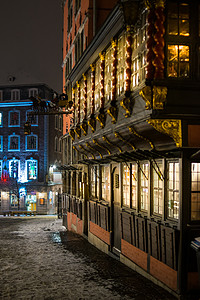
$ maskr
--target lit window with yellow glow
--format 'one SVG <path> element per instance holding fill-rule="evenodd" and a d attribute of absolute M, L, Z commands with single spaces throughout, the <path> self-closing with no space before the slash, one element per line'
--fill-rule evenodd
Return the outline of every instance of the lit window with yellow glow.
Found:
<path fill-rule="evenodd" d="M 124 91 L 125 77 L 125 54 L 126 48 L 125 50 L 126 45 L 125 40 L 125 35 L 123 35 L 119 37 L 118 42 L 118 55 L 117 74 L 117 95 L 119 95 Z"/>
<path fill-rule="evenodd" d="M 189 36 L 189 4 L 187 3 L 181 3 L 169 2 L 168 7 L 168 34 L 171 35 Z"/>
<path fill-rule="evenodd" d="M 97 111 L 100 107 L 100 70 L 101 72 L 100 66 L 101 62 L 100 57 L 96 63 L 95 72 L 95 110 Z"/>
<path fill-rule="evenodd" d="M 84 118 L 84 85 L 83 78 L 80 83 L 80 122 L 82 122 Z"/>
<path fill-rule="evenodd" d="M 162 206 L 163 198 L 163 188 L 164 184 L 163 171 L 163 167 L 162 162 L 156 162 L 153 169 L 153 213 L 161 215 L 163 210 Z"/>
<path fill-rule="evenodd" d="M 168 77 L 183 78 L 188 78 L 189 76 L 189 46 L 181 45 L 168 45 L 168 62 L 167 69 Z"/>
<path fill-rule="evenodd" d="M 192 163 L 191 166 L 191 220 L 195 221 L 196 220 L 200 220 L 200 163 Z"/>
<path fill-rule="evenodd" d="M 148 185 L 149 173 L 149 164 L 147 163 L 142 163 L 140 166 L 141 178 L 141 182 L 140 205 L 141 210 L 145 210 L 146 211 L 148 210 L 149 196 L 149 189 Z"/>
<path fill-rule="evenodd" d="M 110 201 L 110 166 L 108 165 L 104 165 L 106 166 L 102 166 L 102 199 L 106 201 Z"/>
<path fill-rule="evenodd" d="M 99 175 L 97 166 L 92 166 L 91 169 L 91 194 L 93 198 L 98 198 L 99 190 Z"/>
<path fill-rule="evenodd" d="M 132 200 L 131 198 L 132 204 L 132 208 L 136 208 L 137 202 L 137 164 L 132 164 L 132 186 L 131 184 L 132 190 Z"/>
<path fill-rule="evenodd" d="M 177 162 L 169 162 L 168 165 L 167 171 L 168 173 L 167 188 L 168 206 L 167 204 L 168 212 L 168 217 L 176 219 L 178 219 L 179 215 L 179 188 L 180 190 L 179 184 L 180 180 L 179 175 L 179 163 Z"/>
<path fill-rule="evenodd" d="M 126 164 L 123 164 L 123 205 L 128 206 L 130 206 L 130 165 Z"/>
<path fill-rule="evenodd" d="M 110 46 L 107 50 L 105 56 L 105 100 L 107 101 L 111 100 L 112 81 L 112 47 Z"/>

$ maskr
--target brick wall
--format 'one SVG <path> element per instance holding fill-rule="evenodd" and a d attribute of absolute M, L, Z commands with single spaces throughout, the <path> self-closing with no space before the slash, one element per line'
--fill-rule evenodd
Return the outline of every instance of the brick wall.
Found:
<path fill-rule="evenodd" d="M 69 231 L 73 231 L 81 235 L 83 234 L 83 221 L 78 218 L 74 213 L 68 212 L 67 215 L 67 228 Z"/>
<path fill-rule="evenodd" d="M 121 243 L 121 253 L 142 268 L 147 271 L 147 253 L 146 253 L 141 250 L 130 244 L 124 240 L 122 238 Z"/>
<path fill-rule="evenodd" d="M 177 287 L 177 271 L 174 270 L 165 264 L 159 261 L 152 257 L 150 257 L 150 274 L 162 282 L 175 291 L 176 291 Z"/>
<path fill-rule="evenodd" d="M 99 238 L 107 244 L 110 245 L 110 232 L 109 232 L 105 230 L 99 226 L 90 221 L 90 229 L 89 227 L 90 232 Z"/>

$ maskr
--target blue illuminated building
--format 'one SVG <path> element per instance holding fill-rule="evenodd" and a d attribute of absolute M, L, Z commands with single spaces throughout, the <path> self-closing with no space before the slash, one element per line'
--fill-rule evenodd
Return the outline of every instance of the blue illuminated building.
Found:
<path fill-rule="evenodd" d="M 0 86 L 0 213 L 7 211 L 19 210 L 26 211 L 35 211 L 39 214 L 57 213 L 59 196 L 62 191 L 62 177 L 60 172 L 55 168 L 61 165 L 62 151 L 61 137 L 62 137 L 62 115 L 32 115 L 28 114 L 32 111 L 32 102 L 29 97 L 39 97 L 41 100 L 48 101 L 52 100 L 54 91 L 44 84 L 35 84 L 37 85 Z M 30 134 L 24 134 L 24 125 L 28 120 L 31 124 L 31 129 Z"/>

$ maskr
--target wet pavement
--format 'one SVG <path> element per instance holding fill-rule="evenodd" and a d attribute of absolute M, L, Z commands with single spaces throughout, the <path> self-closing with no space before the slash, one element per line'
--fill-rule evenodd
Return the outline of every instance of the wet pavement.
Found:
<path fill-rule="evenodd" d="M 50 217 L 46 216 L 42 217 L 0 217 L 0 299 L 23 299 L 48 300 L 65 299 L 76 300 L 103 299 L 116 300 L 121 299 L 125 300 L 129 299 L 142 300 L 172 300 L 176 299 L 170 294 L 111 257 L 103 253 L 87 242 L 87 240 L 80 236 L 67 231 L 62 225 L 62 220 L 55 217 Z"/>

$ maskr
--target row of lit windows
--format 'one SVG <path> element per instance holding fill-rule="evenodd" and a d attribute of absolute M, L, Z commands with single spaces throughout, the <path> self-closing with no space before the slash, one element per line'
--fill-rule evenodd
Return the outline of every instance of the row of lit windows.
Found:
<path fill-rule="evenodd" d="M 20 111 L 15 110 L 13 111 L 9 111 L 8 116 L 8 126 L 11 127 L 20 127 Z M 28 110 L 26 113 L 26 118 L 33 126 L 38 125 L 38 116 L 34 115 L 29 115 L 28 116 L 29 112 Z M 4 124 L 3 123 L 3 114 L 4 113 L 0 112 L 0 126 L 1 128 Z"/>
<path fill-rule="evenodd" d="M 179 188 L 178 184 L 179 180 L 179 162 L 168 162 L 167 167 L 167 191 L 164 191 L 164 167 L 162 161 L 153 164 L 153 176 L 152 181 L 153 185 L 152 190 L 152 196 L 153 198 L 150 204 L 150 166 L 149 162 L 141 162 L 139 165 L 135 163 L 126 163 L 122 164 L 122 183 L 121 187 L 122 191 L 122 206 L 126 206 L 140 211 L 147 212 L 150 208 L 154 215 L 155 214 L 160 215 L 164 214 L 164 192 L 167 193 L 167 215 L 169 218 L 178 219 L 179 215 Z M 110 191 L 110 166 L 102 166 L 101 169 L 102 187 L 102 191 L 101 195 L 102 199 L 109 202 L 111 194 Z M 99 176 L 97 166 L 91 169 L 91 184 L 92 196 L 95 198 L 99 198 L 97 188 Z M 120 186 L 118 173 L 114 178 L 114 188 L 119 188 Z"/>
<path fill-rule="evenodd" d="M 24 174 L 24 170 L 20 170 L 20 160 L 14 159 L 13 159 L 8 161 L 9 160 L 4 161 L 0 160 L 0 171 L 1 181 L 7 181 L 7 180 L 9 177 L 14 178 L 21 181 L 33 180 L 37 179 L 38 175 L 38 161 L 33 159 L 28 160 L 27 159 L 25 164 L 26 170 Z"/>
<path fill-rule="evenodd" d="M 180 186 L 180 167 L 178 161 L 171 161 L 167 162 L 167 168 L 165 171 L 163 161 L 155 161 L 151 164 L 151 168 L 149 162 L 141 162 L 140 164 L 132 163 L 122 163 L 122 171 L 121 173 L 122 179 L 121 186 L 119 180 L 119 174 L 115 174 L 113 181 L 114 189 L 121 188 L 122 192 L 122 197 L 120 201 L 122 206 L 131 208 L 146 213 L 149 211 L 154 215 L 160 216 L 164 215 L 168 218 L 177 219 L 179 218 Z M 105 165 L 100 168 L 94 165 L 91 169 L 91 195 L 93 199 L 104 200 L 110 202 L 111 190 L 110 165 Z M 191 220 L 200 220 L 200 163 L 191 163 Z M 150 182 L 150 173 L 151 175 L 151 185 Z M 101 186 L 101 192 L 98 187 Z M 164 175 L 164 174 L 166 174 L 166 179 Z M 99 183 L 101 179 L 101 185 Z M 166 213 L 164 207 L 166 207 Z"/>
<path fill-rule="evenodd" d="M 11 90 L 11 100 L 16 101 L 16 100 L 20 100 L 21 96 L 20 95 L 20 90 L 18 89 L 15 89 Z M 36 88 L 31 88 L 33 89 L 29 89 L 28 97 L 36 97 L 38 94 L 38 89 Z M 4 100 L 4 95 L 3 90 L 0 90 L 0 101 Z"/>
<path fill-rule="evenodd" d="M 28 151 L 37 151 L 38 149 L 38 136 L 33 134 L 25 136 L 25 150 Z M 8 151 L 20 151 L 20 136 L 18 135 L 13 134 L 13 135 L 8 136 Z M 4 149 L 3 148 L 3 136 L 0 136 L 0 151 L 6 150 Z"/>
<path fill-rule="evenodd" d="M 173 78 L 188 78 L 190 74 L 190 68 L 189 64 L 190 60 L 190 50 L 189 46 L 183 45 L 176 45 L 168 45 L 167 76 Z M 118 56 L 116 89 L 116 97 L 125 91 L 126 69 L 124 63 L 126 58 L 125 53 L 125 37 L 123 36 L 119 39 L 118 46 Z M 146 50 L 145 50 L 139 54 L 141 55 L 134 57 L 132 55 L 131 76 L 131 88 L 132 90 L 136 87 L 145 79 L 146 75 Z M 112 54 L 113 50 L 110 46 L 107 50 L 105 54 L 105 75 L 104 82 L 105 104 L 111 100 L 112 100 L 112 90 L 113 86 L 112 81 Z M 97 111 L 100 106 L 101 74 L 100 76 L 101 71 L 100 66 L 102 60 L 98 59 L 95 65 L 95 110 Z M 91 70 L 86 74 L 87 82 L 87 115 L 91 114 L 92 101 L 92 97 Z M 83 108 L 84 98 L 84 82 L 83 77 L 80 81 L 80 121 L 82 122 L 84 118 L 84 112 Z M 78 107 L 76 102 L 75 118 L 75 124 L 78 120 Z M 75 88 L 75 97 L 77 103 L 78 100 L 78 90 L 79 89 Z"/>
<path fill-rule="evenodd" d="M 9 111 L 8 116 L 8 126 L 11 127 L 20 127 L 20 111 L 15 110 L 13 111 Z M 29 112 L 31 111 L 27 111 L 26 114 L 26 120 L 28 120 L 31 124 L 31 126 L 37 126 L 38 124 L 38 116 L 36 115 L 30 115 Z M 62 131 L 62 117 L 57 115 L 55 117 L 55 129 L 60 129 L 58 130 Z M 3 127 L 3 114 L 4 113 L 0 112 L 0 127 Z"/>
<path fill-rule="evenodd" d="M 33 134 L 25 136 L 25 150 L 28 151 L 37 151 L 38 149 L 38 136 Z M 13 134 L 13 135 L 8 136 L 8 151 L 20 151 L 20 136 L 18 135 Z M 62 152 L 62 140 L 56 136 L 55 139 L 55 151 L 58 152 Z M 0 136 L 0 150 L 1 152 L 6 149 L 3 149 L 3 136 Z"/>

